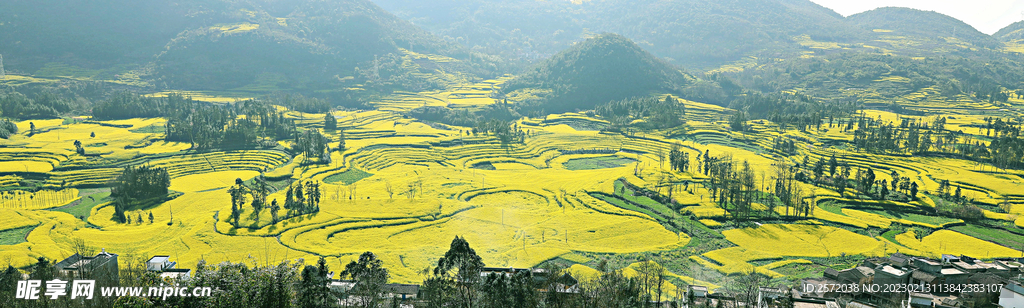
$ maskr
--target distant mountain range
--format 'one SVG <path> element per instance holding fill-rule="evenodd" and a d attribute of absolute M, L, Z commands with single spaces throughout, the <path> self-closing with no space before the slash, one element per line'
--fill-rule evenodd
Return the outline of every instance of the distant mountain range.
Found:
<path fill-rule="evenodd" d="M 528 58 L 553 54 L 574 42 L 600 32 L 618 33 L 635 41 L 645 49 L 676 64 L 698 69 L 712 68 L 746 56 L 766 53 L 777 57 L 797 53 L 801 47 L 790 37 L 806 34 L 816 39 L 845 42 L 865 37 L 867 32 L 851 25 L 835 12 L 806 0 L 638 0 L 595 0 L 574 4 L 568 1 L 465 0 L 374 0 L 381 6 L 439 35 L 459 38 L 470 46 L 478 45 L 506 56 Z"/>
<path fill-rule="evenodd" d="M 953 52 L 964 46 L 998 50 L 1001 46 L 998 39 L 980 32 L 959 20 L 939 13 L 903 8 L 879 8 L 845 18 L 831 10 L 806 0 L 595 0 L 576 3 L 568 1 L 460 0 L 374 0 L 381 6 L 441 36 L 453 37 L 470 46 L 476 46 L 510 57 L 531 59 L 553 54 L 596 33 L 609 32 L 621 34 L 658 56 L 684 67 L 697 70 L 708 70 L 748 57 L 793 59 L 809 49 L 806 40 L 854 45 L 867 45 L 911 56 Z"/>
<path fill-rule="evenodd" d="M 1024 23 L 1016 23 L 990 37 L 954 18 L 936 13 L 903 8 L 881 8 L 846 17 L 807 0 L 601 0 L 579 1 L 465 0 L 189 0 L 157 1 L 99 0 L 91 1 L 0 1 L 0 49 L 8 73 L 101 80 L 135 77 L 150 90 L 177 89 L 267 93 L 277 91 L 320 93 L 357 88 L 380 94 L 400 89 L 415 91 L 449 86 L 462 78 L 488 79 L 506 73 L 521 75 L 507 85 L 507 94 L 519 90 L 522 101 L 541 102 L 547 111 L 585 109 L 615 99 L 655 92 L 668 92 L 723 105 L 745 90 L 771 92 L 798 89 L 814 96 L 848 95 L 840 89 L 864 87 L 879 79 L 904 81 L 878 89 L 879 96 L 892 97 L 931 87 L 953 95 L 1021 88 Z"/>
<path fill-rule="evenodd" d="M 0 2 L 0 53 L 4 54 L 7 70 L 31 74 L 54 62 L 88 70 L 101 70 L 119 66 L 118 72 L 137 69 L 160 87 L 191 89 L 230 89 L 258 83 L 258 79 L 270 79 L 283 88 L 322 88 L 331 86 L 338 76 L 349 76 L 360 63 L 373 61 L 374 57 L 398 52 L 400 48 L 414 48 L 420 52 L 456 56 L 469 56 L 457 47 L 387 12 L 367 0 L 335 0 L 159 1 L 100 0 L 94 1 L 18 1 Z"/>

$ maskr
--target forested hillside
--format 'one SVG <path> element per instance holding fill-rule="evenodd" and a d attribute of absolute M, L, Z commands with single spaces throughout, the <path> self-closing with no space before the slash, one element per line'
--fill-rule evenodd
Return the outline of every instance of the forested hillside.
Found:
<path fill-rule="evenodd" d="M 235 90 L 264 91 L 287 89 L 307 91 L 339 86 L 339 80 L 348 76 L 361 77 L 357 67 L 373 68 L 375 59 L 402 53 L 401 49 L 460 58 L 469 56 L 468 51 L 428 33 L 364 0 L 345 0 L 284 2 L 265 0 L 243 1 L 180 1 L 155 3 L 113 0 L 64 3 L 60 1 L 45 6 L 35 2 L 12 1 L 0 4 L 0 40 L 12 43 L 0 45 L 0 53 L 5 54 L 5 68 L 11 73 L 94 79 L 117 79 L 129 74 L 159 89 Z M 457 70 L 487 74 L 490 67 L 464 67 Z"/>

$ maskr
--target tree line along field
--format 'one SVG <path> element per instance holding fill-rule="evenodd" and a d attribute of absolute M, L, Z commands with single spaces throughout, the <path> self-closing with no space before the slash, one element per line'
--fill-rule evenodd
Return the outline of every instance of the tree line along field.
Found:
<path fill-rule="evenodd" d="M 842 118 L 815 119 L 816 125 L 783 125 L 764 119 L 737 121 L 736 110 L 679 99 L 674 102 L 685 106 L 685 124 L 670 128 L 609 131 L 609 119 L 588 111 L 519 118 L 505 127 L 515 138 L 482 129 L 427 122 L 409 116 L 406 111 L 423 106 L 477 110 L 495 103 L 487 95 L 504 80 L 492 80 L 445 92 L 399 93 L 373 103 L 377 110 L 339 110 L 309 113 L 274 107 L 300 131 L 320 131 L 329 150 L 319 158 L 295 150 L 300 139 L 284 138 L 258 149 L 195 149 L 189 142 L 165 140 L 166 117 L 103 121 L 84 118 L 19 120 L 18 133 L 0 141 L 0 236 L 0 260 L 25 268 L 41 257 L 58 260 L 72 254 L 74 242 L 134 256 L 171 255 L 186 268 L 197 263 L 250 260 L 272 261 L 323 256 L 336 269 L 367 251 L 376 252 L 397 282 L 419 282 L 456 235 L 470 242 L 489 267 L 528 267 L 550 262 L 569 263 L 576 276 L 587 277 L 602 260 L 627 270 L 644 261 L 659 262 L 671 271 L 673 285 L 700 284 L 716 287 L 726 284 L 734 274 L 758 272 L 780 280 L 828 267 L 842 268 L 860 258 L 895 253 L 933 257 L 945 253 L 987 258 L 1020 256 L 1024 241 L 1021 171 L 966 159 L 951 149 L 968 137 L 981 146 L 994 140 L 989 119 L 1015 112 L 956 103 L 956 113 L 926 104 L 912 106 L 924 116 L 861 108 Z M 123 210 L 127 223 L 114 220 L 118 208 L 107 187 L 128 166 L 163 168 L 170 178 L 168 197 Z M 317 184 L 317 211 L 277 213 L 263 206 L 257 215 L 246 196 L 235 210 L 232 189 L 267 184 L 265 202 L 284 203 L 297 183 Z M 935 123 L 944 117 L 944 128 L 921 128 L 933 137 L 931 148 L 911 147 L 898 140 L 898 149 L 878 150 L 875 138 L 863 142 L 876 148 L 860 148 L 858 131 L 908 123 Z M 905 138 L 914 125 L 904 126 L 894 139 Z M 338 129 L 324 129 L 331 117 Z"/>

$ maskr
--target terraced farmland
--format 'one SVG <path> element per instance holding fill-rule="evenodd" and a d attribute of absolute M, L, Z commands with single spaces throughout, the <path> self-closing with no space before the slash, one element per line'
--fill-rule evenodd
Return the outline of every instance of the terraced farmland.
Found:
<path fill-rule="evenodd" d="M 1018 217 L 1024 210 L 1020 171 L 1000 169 L 954 157 L 898 155 L 859 151 L 846 145 L 854 140 L 853 131 L 784 128 L 765 120 L 749 121 L 750 130 L 733 132 L 725 122 L 732 110 L 687 100 L 686 126 L 637 134 L 601 131 L 610 121 L 582 112 L 516 120 L 514 126 L 529 133 L 521 143 L 503 143 L 495 134 L 469 133 L 473 128 L 426 123 L 401 113 L 422 106 L 477 108 L 495 102 L 486 96 L 506 78 L 473 84 L 438 93 L 398 93 L 375 103 L 377 110 L 331 112 L 345 132 L 324 131 L 332 149 L 345 136 L 345 149 L 330 152 L 331 164 L 304 163 L 305 158 L 289 150 L 293 140 L 279 140 L 279 147 L 256 150 L 191 150 L 187 144 L 162 141 L 163 118 L 99 122 L 35 121 L 37 133 L 0 141 L 0 185 L 7 191 L 0 193 L 0 258 L 9 258 L 15 266 L 28 266 L 39 257 L 57 258 L 70 252 L 73 241 L 139 256 L 174 254 L 180 264 L 258 259 L 271 261 L 324 256 L 335 269 L 367 250 L 379 254 L 397 282 L 419 282 L 421 270 L 433 265 L 453 236 L 465 236 L 489 266 L 527 267 L 560 260 L 575 263 L 570 271 L 586 277 L 601 260 L 618 260 L 617 267 L 632 269 L 657 256 L 673 277 L 670 289 L 682 282 L 718 287 L 731 276 L 756 272 L 780 279 L 799 265 L 824 265 L 836 258 L 864 258 L 897 252 L 928 257 L 950 252 L 988 258 L 1018 255 L 1021 241 L 1001 240 L 1007 234 L 1024 238 Z M 877 182 L 909 179 L 919 185 L 919 196 L 911 200 L 866 198 L 859 190 L 803 181 L 793 183 L 805 193 L 799 200 L 808 206 L 805 214 L 771 196 L 773 189 L 755 195 L 752 219 L 737 222 L 735 208 L 715 200 L 714 182 L 695 158 L 706 154 L 745 163 L 760 176 L 757 186 L 773 186 L 773 167 L 780 161 L 792 166 L 836 157 L 844 170 L 874 170 Z M 122 225 L 113 221 L 114 207 L 104 188 L 129 165 L 166 168 L 175 198 L 125 213 L 130 218 L 147 218 Z M 266 202 L 285 202 L 290 184 L 316 181 L 322 194 L 317 214 L 290 214 L 276 224 L 268 207 L 256 214 L 248 204 L 242 207 L 238 224 L 232 224 L 230 187 L 239 179 L 251 185 L 256 177 L 270 182 Z M 985 217 L 970 222 L 938 212 L 949 203 L 938 192 L 945 181 L 962 190 L 958 193 L 981 207 Z M 321 128 L 325 114 L 287 113 L 303 129 Z M 976 116 L 966 116 L 947 123 L 967 133 L 982 134 Z M 674 148 L 691 158 L 688 171 L 672 170 L 666 157 Z M 788 155 L 772 145 L 776 137 L 796 141 L 796 150 Z M 865 109 L 865 117 L 895 121 L 907 116 Z M 87 156 L 75 152 L 72 140 L 84 140 Z M 75 206 L 88 201 L 88 215 L 70 215 L 85 212 Z M 979 106 L 963 105 L 965 110 L 989 110 Z M 810 172 L 810 165 L 793 169 Z"/>

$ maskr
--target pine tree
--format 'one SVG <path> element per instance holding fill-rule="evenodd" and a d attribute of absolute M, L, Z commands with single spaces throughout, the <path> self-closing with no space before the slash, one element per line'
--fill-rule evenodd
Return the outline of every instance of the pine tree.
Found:
<path fill-rule="evenodd" d="M 829 168 L 830 176 L 835 177 L 836 175 L 835 173 L 839 164 L 835 156 L 835 154 L 833 154 L 830 159 L 829 162 Z"/>
<path fill-rule="evenodd" d="M 337 120 L 333 115 L 331 112 L 327 112 L 325 116 L 325 130 L 336 130 L 337 128 Z"/>
<path fill-rule="evenodd" d="M 272 217 L 273 223 L 277 223 L 278 221 L 278 214 L 279 208 L 278 203 L 276 199 L 273 199 L 270 206 L 270 209 Z"/>
<path fill-rule="evenodd" d="M 294 191 L 295 204 L 293 208 L 301 210 L 306 204 L 306 197 L 304 193 L 304 187 L 303 182 L 299 181 Z"/>
<path fill-rule="evenodd" d="M 293 206 L 295 201 L 294 199 L 293 186 L 289 185 L 286 191 L 286 200 L 285 198 L 284 208 L 290 210 Z"/>
<path fill-rule="evenodd" d="M 343 129 L 342 130 L 338 132 L 339 141 L 338 146 L 337 148 L 339 152 L 343 152 L 346 148 L 345 138 Z"/>

